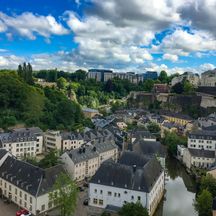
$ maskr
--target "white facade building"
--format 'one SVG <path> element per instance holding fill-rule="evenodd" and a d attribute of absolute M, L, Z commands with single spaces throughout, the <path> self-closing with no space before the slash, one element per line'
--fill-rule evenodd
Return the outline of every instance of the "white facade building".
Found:
<path fill-rule="evenodd" d="M 201 86 L 216 87 L 216 69 L 212 70 L 210 70 L 203 73 L 202 72 L 201 78 L 200 86 L 201 84 Z"/>
<path fill-rule="evenodd" d="M 23 158 L 21 157 L 29 156 L 34 157 L 40 154 L 42 154 L 43 150 L 43 133 L 41 129 L 36 127 L 34 128 L 25 128 L 15 129 L 8 133 L 4 133 L 0 134 L 0 148 L 4 149 L 10 152 L 10 153 L 18 158 Z"/>
<path fill-rule="evenodd" d="M 135 157 L 132 155 L 133 159 L 124 160 L 117 163 L 110 161 L 104 162 L 96 173 L 91 180 L 89 186 L 89 205 L 94 207 L 105 208 L 108 206 L 113 206 L 121 208 L 124 204 L 139 201 L 143 207 L 147 208 L 149 215 L 153 215 L 159 203 L 163 196 L 164 190 L 164 172 L 158 161 L 154 158 L 148 159 L 149 160 L 140 158 L 140 154 Z M 130 154 L 135 154 L 132 152 L 126 154 L 128 155 L 125 157 L 130 157 Z"/>
<path fill-rule="evenodd" d="M 212 166 L 215 162 L 216 139 L 216 131 L 211 131 L 197 130 L 199 131 L 192 132 L 189 134 L 188 139 L 188 148 L 184 150 L 183 155 L 183 161 L 188 168 L 190 168 L 193 166 L 203 168 L 208 168 Z"/>
<path fill-rule="evenodd" d="M 171 86 L 175 86 L 174 85 L 181 82 L 185 79 L 189 81 L 192 85 L 197 86 L 198 86 L 200 79 L 199 80 L 199 75 L 197 74 L 195 74 L 191 72 L 186 72 L 178 76 L 173 78 L 171 82 Z"/>
<path fill-rule="evenodd" d="M 16 204 L 21 208 L 26 209 L 34 215 L 45 212 L 55 207 L 53 201 L 49 199 L 49 192 L 51 191 L 56 179 L 61 172 L 65 173 L 64 169 L 63 169 L 62 165 L 58 165 L 47 169 L 43 169 L 34 166 L 28 163 L 18 160 L 11 156 L 7 156 L 3 162 L 0 167 L 0 194 L 4 196 L 9 200 Z"/>

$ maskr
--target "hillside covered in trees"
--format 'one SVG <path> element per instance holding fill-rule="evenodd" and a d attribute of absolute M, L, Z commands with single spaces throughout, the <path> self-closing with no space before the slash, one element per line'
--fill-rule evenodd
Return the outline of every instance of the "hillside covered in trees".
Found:
<path fill-rule="evenodd" d="M 51 129 L 75 129 L 82 126 L 84 120 L 82 112 L 79 104 L 75 102 L 68 99 L 62 92 L 57 89 L 53 88 L 43 88 L 33 83 L 33 79 L 29 75 L 28 70 L 32 70 L 30 66 L 27 70 L 24 66 L 22 69 L 19 65 L 18 73 L 15 71 L 0 71 L 0 128 L 7 128 L 14 125 L 19 124 L 24 124 L 28 126 L 38 126 L 44 129 L 50 128 Z"/>

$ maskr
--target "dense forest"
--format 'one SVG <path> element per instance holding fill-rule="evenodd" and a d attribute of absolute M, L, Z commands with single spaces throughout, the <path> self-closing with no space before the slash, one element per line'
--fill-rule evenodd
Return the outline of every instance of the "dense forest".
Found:
<path fill-rule="evenodd" d="M 83 120 L 83 116 L 80 105 L 77 103 L 68 99 L 62 92 L 57 89 L 53 88 L 43 88 L 34 84 L 33 84 L 32 80 L 30 81 L 31 85 L 26 81 L 31 79 L 26 75 L 26 79 L 23 77 L 22 72 L 17 73 L 16 71 L 3 71 L 3 69 L 0 73 L 0 128 L 7 128 L 14 125 L 24 123 L 28 126 L 38 126 L 44 129 L 50 128 L 51 129 L 74 129 L 84 124 Z"/>

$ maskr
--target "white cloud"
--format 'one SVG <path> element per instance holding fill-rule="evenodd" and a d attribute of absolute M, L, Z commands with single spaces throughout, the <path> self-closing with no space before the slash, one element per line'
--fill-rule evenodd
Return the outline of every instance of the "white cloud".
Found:
<path fill-rule="evenodd" d="M 207 63 L 200 65 L 200 70 L 203 71 L 212 70 L 216 68 L 216 66 L 210 63 Z"/>
<path fill-rule="evenodd" d="M 4 31 L 6 31 L 9 29 L 16 32 L 20 35 L 28 38 L 32 40 L 36 39 L 36 35 L 40 35 L 45 37 L 47 38 L 51 36 L 52 35 L 64 35 L 69 33 L 69 32 L 62 24 L 58 23 L 54 17 L 50 15 L 46 16 L 38 15 L 34 15 L 33 13 L 27 12 L 23 13 L 20 15 L 9 16 L 1 12 L 0 13 L 0 31 L 1 29 L 1 24 L 2 22 L 4 27 L 5 25 Z"/>
<path fill-rule="evenodd" d="M 6 56 L 0 56 L 0 69 L 4 69 L 8 68 L 12 69 L 16 69 L 21 62 L 22 64 L 25 60 L 25 58 L 13 55 L 10 55 Z"/>
<path fill-rule="evenodd" d="M 158 46 L 153 46 L 152 52 L 162 52 L 169 53 L 169 55 L 174 55 L 173 56 L 173 58 L 179 56 L 187 56 L 191 54 L 192 53 L 196 53 L 197 56 L 200 57 L 202 56 L 202 52 L 211 51 L 215 51 L 216 49 L 216 39 L 209 34 L 205 32 L 201 31 L 193 31 L 189 32 L 185 30 L 177 28 L 172 34 L 170 34 L 166 35 L 164 39 L 162 41 Z M 172 57 L 170 56 L 167 58 Z M 168 56 L 163 56 L 166 57 Z"/>
<path fill-rule="evenodd" d="M 178 61 L 178 56 L 173 54 L 165 53 L 163 56 L 164 61 L 165 60 L 169 60 L 173 62 L 174 62 Z"/>

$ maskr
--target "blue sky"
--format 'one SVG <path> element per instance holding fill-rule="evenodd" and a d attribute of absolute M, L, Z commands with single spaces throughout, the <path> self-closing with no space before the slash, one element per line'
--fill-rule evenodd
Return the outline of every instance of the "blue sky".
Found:
<path fill-rule="evenodd" d="M 79 68 L 87 69 L 90 68 L 109 68 L 119 71 L 130 71 L 143 72 L 146 70 L 154 70 L 159 71 L 165 69 L 170 73 L 187 71 L 202 72 L 216 67 L 216 15 L 215 11 L 216 7 L 216 0 L 147 0 L 145 1 L 139 0 L 38 0 L 0 0 L 0 68 L 16 68 L 18 64 L 27 61 L 31 62 L 35 70 L 51 68 L 56 68 L 71 72 Z"/>

